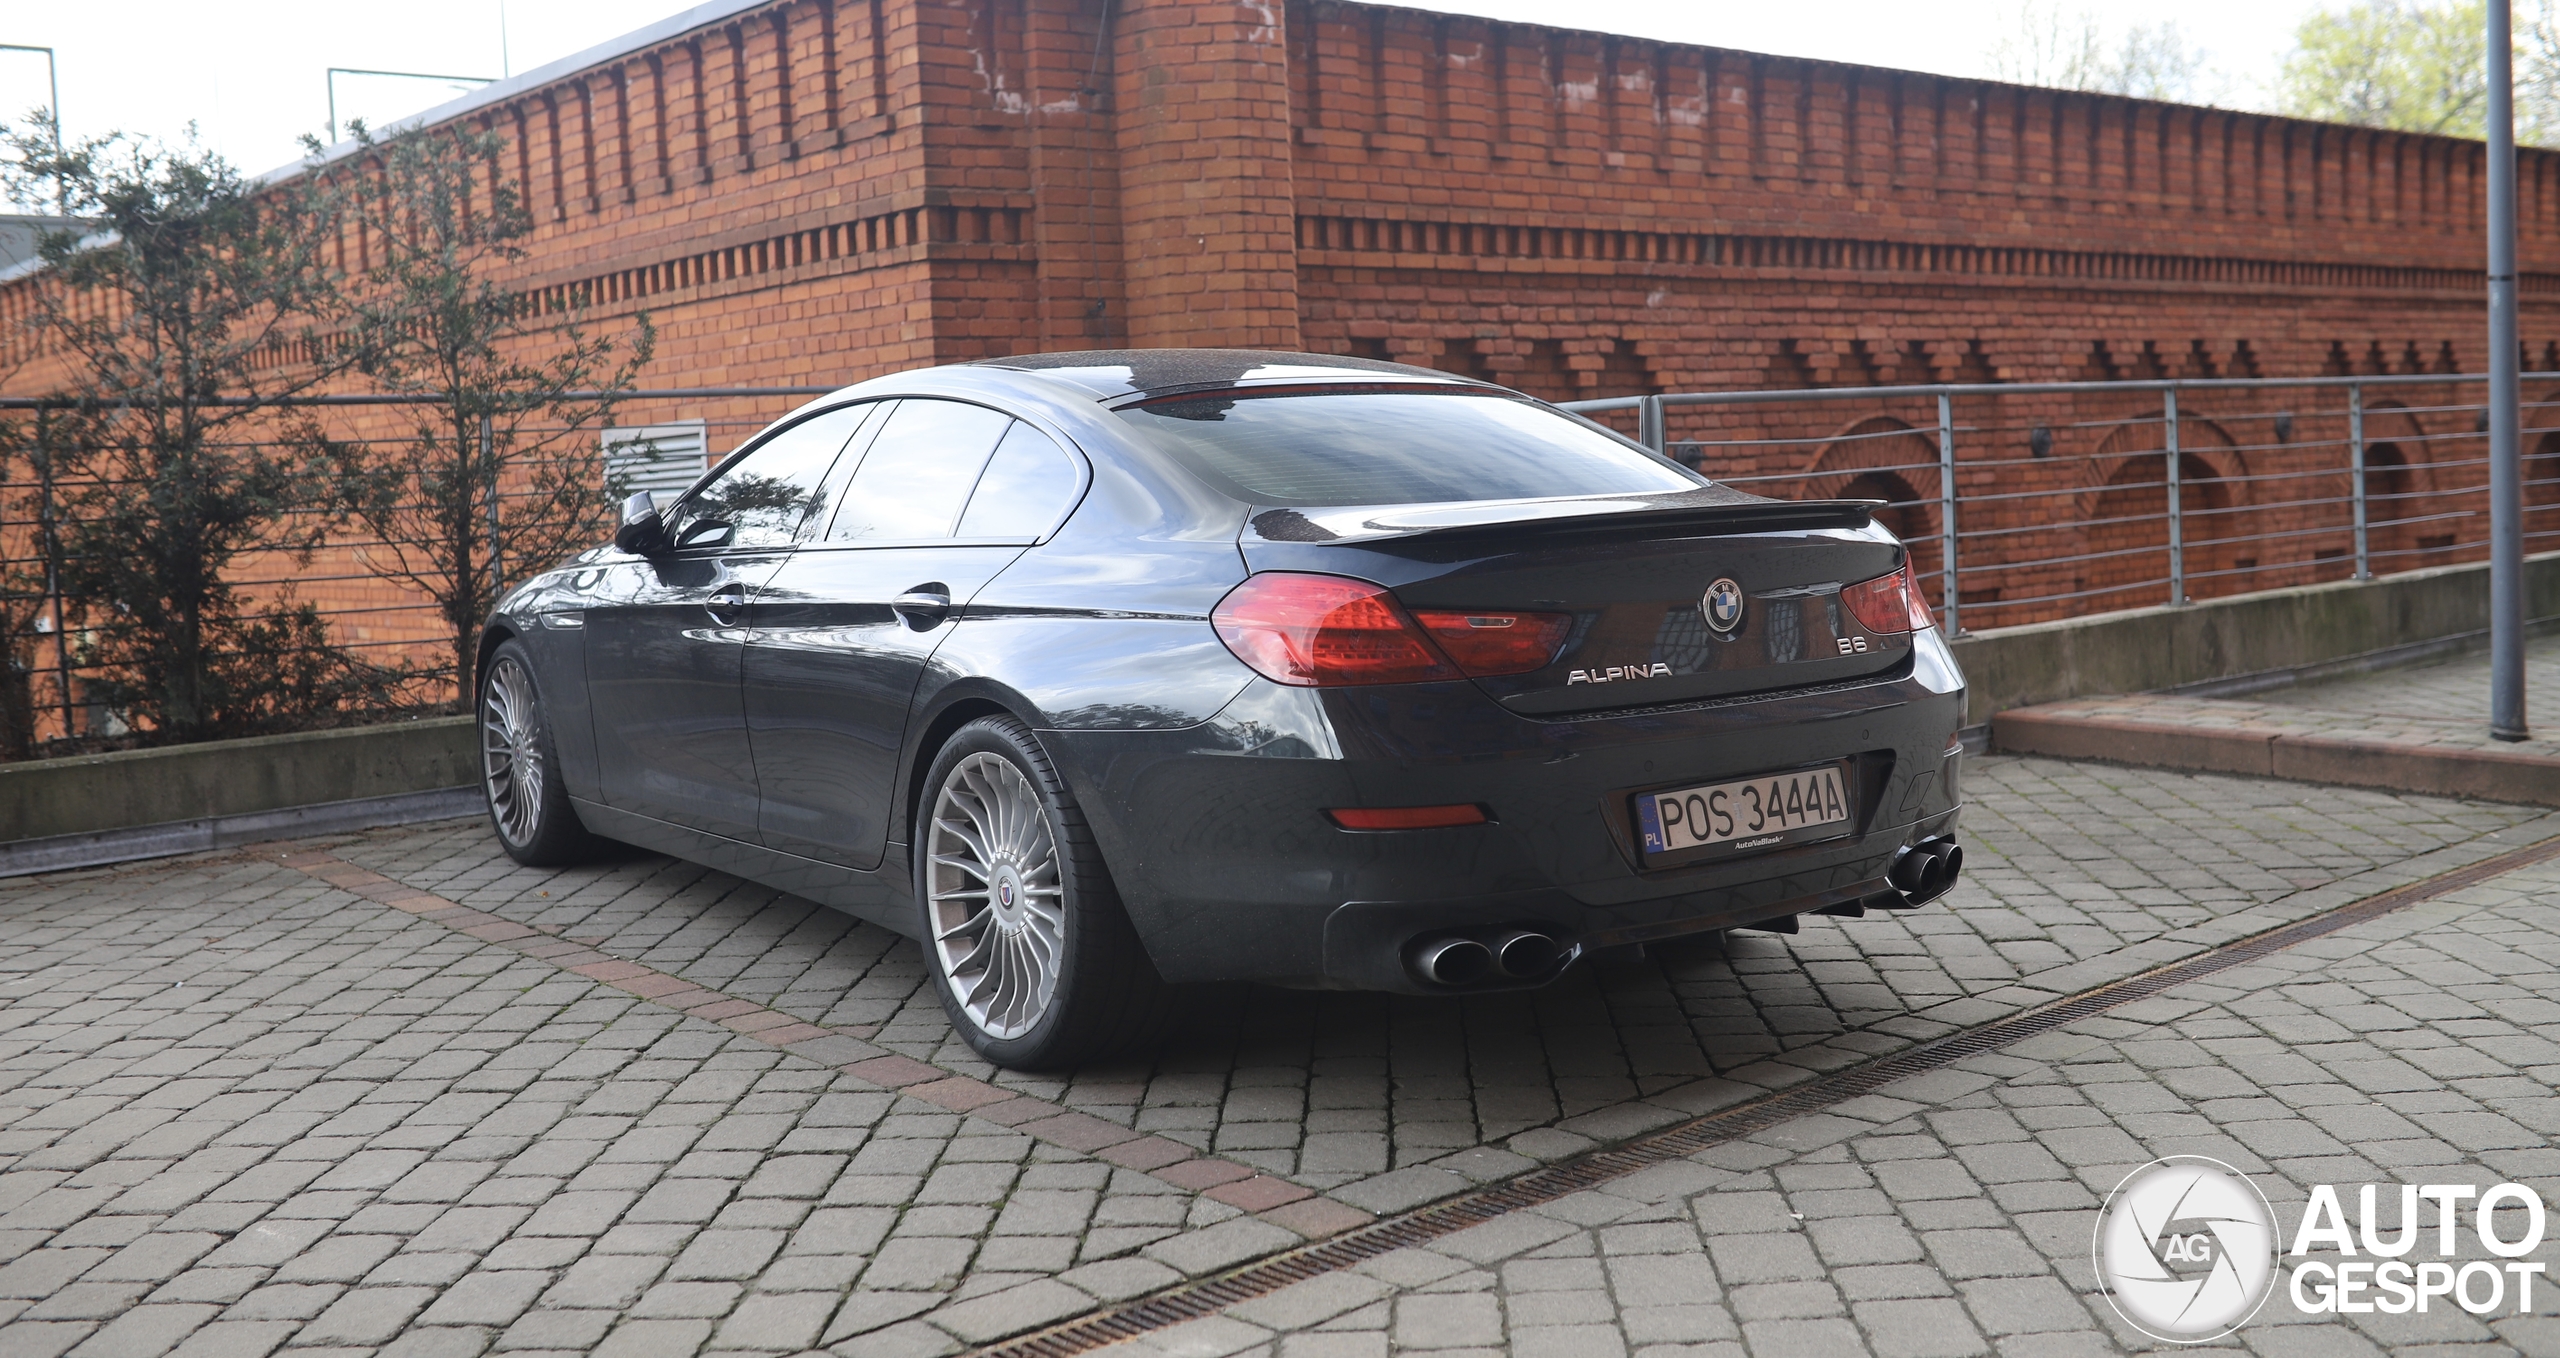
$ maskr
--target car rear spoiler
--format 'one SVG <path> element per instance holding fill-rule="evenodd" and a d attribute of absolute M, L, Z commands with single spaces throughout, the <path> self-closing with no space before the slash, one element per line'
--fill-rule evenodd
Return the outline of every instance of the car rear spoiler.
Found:
<path fill-rule="evenodd" d="M 1748 496 L 1707 500 L 1686 494 L 1676 496 L 1614 497 L 1466 502 L 1411 506 L 1366 506 L 1304 510 L 1289 508 L 1259 509 L 1249 517 L 1243 535 L 1273 542 L 1360 542 L 1428 536 L 1435 539 L 1488 535 L 1516 539 L 1526 529 L 1541 535 L 1576 534 L 1692 536 L 1829 529 L 1864 529 L 1887 502 L 1875 500 L 1774 500 Z"/>

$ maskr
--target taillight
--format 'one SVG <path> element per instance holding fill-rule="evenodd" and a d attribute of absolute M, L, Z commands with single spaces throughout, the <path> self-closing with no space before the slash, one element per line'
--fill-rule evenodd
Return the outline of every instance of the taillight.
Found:
<path fill-rule="evenodd" d="M 1490 677 L 1525 673 L 1550 666 L 1572 627 L 1570 614 L 1472 611 L 1416 610 L 1413 615 L 1445 654 L 1471 677 Z"/>
<path fill-rule="evenodd" d="M 1867 631 L 1878 634 L 1897 634 L 1926 628 L 1933 625 L 1927 606 L 1916 589 L 1910 569 L 1908 564 L 1891 574 L 1845 587 L 1841 595 L 1844 605 Z"/>
<path fill-rule="evenodd" d="M 1382 585 L 1337 576 L 1266 571 L 1249 577 L 1218 604 L 1211 618 L 1219 637 L 1238 658 L 1268 679 L 1295 687 L 1399 683 L 1456 678 L 1460 671 L 1439 655 Z"/>

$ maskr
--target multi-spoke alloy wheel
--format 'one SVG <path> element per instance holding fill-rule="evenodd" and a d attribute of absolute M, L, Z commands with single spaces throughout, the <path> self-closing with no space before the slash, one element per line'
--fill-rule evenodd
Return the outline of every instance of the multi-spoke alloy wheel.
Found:
<path fill-rule="evenodd" d="M 608 848 L 607 842 L 587 831 L 569 800 L 542 707 L 532 662 L 520 639 L 508 639 L 497 647 L 483 673 L 479 701 L 484 789 L 492 821 L 505 851 L 519 863 L 541 866 L 567 865 L 593 858 Z"/>
<path fill-rule="evenodd" d="M 968 1020 L 991 1038 L 1011 1039 L 1023 1036 L 1045 1015 L 1054 997 L 1064 952 L 1066 924 L 1056 839 L 1040 796 L 1014 763 L 989 752 L 966 756 L 947 773 L 936 795 L 927 847 L 933 946 Z"/>
<path fill-rule="evenodd" d="M 990 715 L 962 725 L 935 754 L 916 813 L 914 878 L 929 969 L 956 1031 L 980 1056 L 1011 1069 L 1066 1066 L 1141 1041 L 1155 1030 L 1164 1012 L 1165 989 L 1126 913 L 1079 805 L 1036 734 L 1018 718 Z"/>
<path fill-rule="evenodd" d="M 513 656 L 503 656 L 492 667 L 485 688 L 481 718 L 484 776 L 493 819 L 506 842 L 520 846 L 532 843 L 540 832 L 544 785 L 539 708 L 529 671 Z"/>

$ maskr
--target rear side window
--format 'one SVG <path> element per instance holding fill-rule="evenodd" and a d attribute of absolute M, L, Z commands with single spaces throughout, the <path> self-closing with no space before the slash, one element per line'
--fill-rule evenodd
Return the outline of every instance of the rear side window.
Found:
<path fill-rule="evenodd" d="M 1149 402 L 1117 413 L 1143 436 L 1212 486 L 1248 503 L 1276 506 L 1384 505 L 1686 490 L 1706 484 L 1703 479 L 1539 406 L 1507 397 L 1471 393 L 1340 392 L 1235 395 Z"/>
<path fill-rule="evenodd" d="M 956 536 L 962 538 L 1028 539 L 1037 537 L 1055 524 L 1075 495 L 1080 474 L 1075 460 L 1046 435 L 1027 423 L 1016 422 L 999 442 L 964 511 Z"/>
<path fill-rule="evenodd" d="M 910 399 L 899 402 L 844 490 L 826 539 L 831 542 L 910 541 L 949 538 L 962 508 L 1012 417 L 985 407 L 939 399 Z"/>

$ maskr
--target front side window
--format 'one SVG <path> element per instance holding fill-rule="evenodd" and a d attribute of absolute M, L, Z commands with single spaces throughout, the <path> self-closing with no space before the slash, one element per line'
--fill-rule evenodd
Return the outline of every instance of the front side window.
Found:
<path fill-rule="evenodd" d="M 825 540 L 837 543 L 918 541 L 950 538 L 960 510 L 1012 419 L 1000 411 L 956 401 L 914 398 L 899 401 L 844 490 Z"/>
<path fill-rule="evenodd" d="M 679 507 L 668 529 L 677 548 L 723 547 L 742 551 L 790 546 L 806 521 L 823 509 L 827 474 L 849 441 L 879 410 L 876 402 L 826 411 L 778 432 L 693 492 Z"/>
<path fill-rule="evenodd" d="M 1703 478 L 1549 409 L 1509 396 L 1468 392 L 1369 391 L 1232 392 L 1148 401 L 1116 412 L 1141 435 L 1210 486 L 1249 504 L 1289 507 L 1411 504 L 1691 490 L 1708 483 Z"/>

